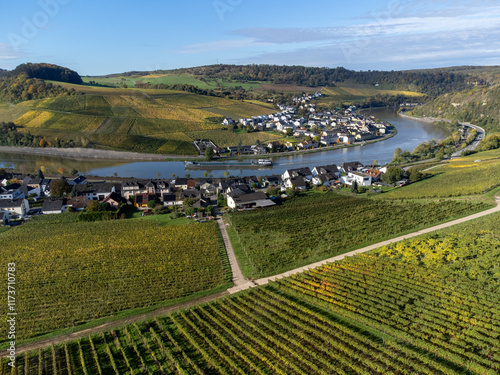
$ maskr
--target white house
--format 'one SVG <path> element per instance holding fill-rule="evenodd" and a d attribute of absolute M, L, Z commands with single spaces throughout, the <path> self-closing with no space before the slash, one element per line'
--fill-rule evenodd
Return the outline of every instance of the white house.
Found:
<path fill-rule="evenodd" d="M 336 176 L 332 174 L 318 174 L 312 178 L 312 183 L 317 186 L 328 186 L 326 187 L 332 186 L 333 182 L 337 180 L 337 176 Z"/>
<path fill-rule="evenodd" d="M 0 212 L 7 212 L 10 217 L 17 217 L 19 218 L 24 217 L 29 209 L 29 203 L 27 199 L 17 199 L 15 200 L 0 200 Z"/>
<path fill-rule="evenodd" d="M 355 181 L 356 181 L 358 186 L 370 186 L 372 183 L 372 176 L 363 173 L 357 172 L 349 172 L 347 177 L 351 179 L 351 184 Z"/>
<path fill-rule="evenodd" d="M 25 196 L 20 187 L 9 189 L 4 188 L 0 188 L 0 200 L 6 199 L 7 200 L 12 200 L 21 199 L 25 198 Z"/>

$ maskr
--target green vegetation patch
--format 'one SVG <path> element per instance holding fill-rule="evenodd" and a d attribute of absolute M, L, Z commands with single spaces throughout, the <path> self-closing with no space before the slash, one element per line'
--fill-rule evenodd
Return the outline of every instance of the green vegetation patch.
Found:
<path fill-rule="evenodd" d="M 17 278 L 16 282 L 22 290 L 16 300 L 16 311 L 22 319 L 16 328 L 19 341 L 57 329 L 70 327 L 123 310 L 154 305 L 159 302 L 189 295 L 195 292 L 211 289 L 226 282 L 227 270 L 220 255 L 220 241 L 215 223 L 181 226 L 160 226 L 155 222 L 144 220 L 124 220 L 104 222 L 73 222 L 73 216 L 64 216 L 64 220 L 52 222 L 48 219 L 32 222 L 0 234 L 2 242 L 9 245 L 3 246 L 1 252 L 2 258 L 16 263 Z M 7 340 L 6 325 L 0 328 L 1 342 Z"/>
<path fill-rule="evenodd" d="M 322 194 L 315 194 L 294 199 L 279 207 L 249 212 L 238 212 L 229 215 L 229 219 L 237 233 L 249 262 L 253 267 L 253 272 L 245 276 L 254 278 L 273 275 L 346 252 L 379 241 L 426 227 L 488 208 L 488 204 L 483 202 L 463 201 L 449 201 L 411 202 L 376 200 L 340 195 L 333 192 Z"/>

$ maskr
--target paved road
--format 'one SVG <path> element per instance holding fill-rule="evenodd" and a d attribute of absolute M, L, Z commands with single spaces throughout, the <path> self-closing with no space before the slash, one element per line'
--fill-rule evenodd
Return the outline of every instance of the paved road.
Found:
<path fill-rule="evenodd" d="M 463 149 L 455 152 L 452 154 L 452 158 L 460 157 L 462 151 L 467 150 L 471 151 L 476 149 L 481 141 L 484 139 L 486 133 L 484 129 L 483 128 L 476 125 L 471 124 L 467 122 L 468 123 L 459 123 L 460 125 L 470 127 L 477 130 L 477 135 L 474 141 Z"/>

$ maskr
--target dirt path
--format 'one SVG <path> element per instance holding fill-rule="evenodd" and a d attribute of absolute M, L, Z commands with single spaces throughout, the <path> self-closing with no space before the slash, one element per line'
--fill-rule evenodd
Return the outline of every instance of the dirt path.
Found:
<path fill-rule="evenodd" d="M 218 218 L 217 220 L 223 239 L 228 257 L 231 268 L 232 274 L 232 279 L 234 286 L 227 291 L 231 294 L 250 288 L 256 285 L 250 280 L 246 280 L 243 274 L 239 265 L 236 257 L 226 229 L 226 225 L 222 219 Z"/>
<path fill-rule="evenodd" d="M 388 240 L 381 242 L 302 267 L 276 275 L 256 280 L 253 282 L 245 279 L 238 264 L 234 251 L 228 237 L 225 225 L 221 218 L 217 220 L 225 243 L 233 274 L 234 287 L 226 291 L 173 306 L 158 309 L 151 312 L 133 316 L 106 323 L 99 326 L 72 333 L 54 337 L 18 347 L 16 352 L 19 354 L 33 350 L 42 349 L 54 345 L 80 338 L 107 330 L 116 329 L 128 324 L 171 313 L 181 309 L 185 309 L 201 303 L 206 303 L 231 294 L 260 285 L 264 285 L 272 281 L 279 279 L 333 262 L 339 261 L 347 257 L 366 252 L 382 246 L 397 242 L 417 236 L 453 226 L 462 223 L 500 211 L 500 197 L 496 197 L 496 207 L 462 218 Z M 1 357 L 5 357 L 4 353 Z"/>

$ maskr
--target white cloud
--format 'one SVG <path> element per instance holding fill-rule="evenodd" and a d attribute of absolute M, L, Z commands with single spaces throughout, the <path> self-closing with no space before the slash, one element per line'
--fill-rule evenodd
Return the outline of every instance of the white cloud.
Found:
<path fill-rule="evenodd" d="M 24 56 L 24 53 L 19 50 L 14 49 L 11 44 L 4 43 L 0 43 L 0 61 L 3 60 L 12 60 L 20 58 Z"/>
<path fill-rule="evenodd" d="M 323 41 L 344 41 L 394 35 L 435 34 L 474 32 L 485 29 L 498 27 L 500 23 L 500 6 L 494 6 L 486 9 L 470 9 L 459 14 L 444 14 L 440 12 L 426 15 L 411 15 L 403 17 L 396 14 L 392 15 L 388 12 L 387 14 L 375 13 L 364 23 L 343 27 L 297 28 L 250 28 L 233 31 L 234 33 L 263 43 L 286 44 L 293 44 Z"/>
<path fill-rule="evenodd" d="M 232 50 L 236 49 L 257 47 L 271 44 L 268 42 L 263 42 L 259 41 L 255 38 L 245 38 L 247 39 L 225 40 L 215 41 L 203 43 L 187 45 L 176 52 L 181 53 L 188 54 L 203 53 L 217 51 Z"/>

